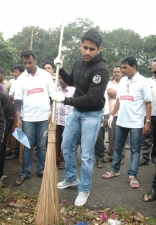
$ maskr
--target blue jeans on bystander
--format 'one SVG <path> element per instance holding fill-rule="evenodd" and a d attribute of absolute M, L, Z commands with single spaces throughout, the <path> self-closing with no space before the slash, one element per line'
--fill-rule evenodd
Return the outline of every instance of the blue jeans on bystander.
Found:
<path fill-rule="evenodd" d="M 28 148 L 24 146 L 23 153 L 22 176 L 23 175 L 26 177 L 30 175 L 32 164 L 33 148 L 36 142 L 37 148 L 37 174 L 43 173 L 44 169 L 45 158 L 46 154 L 46 148 L 48 132 L 47 131 L 45 135 L 44 133 L 48 130 L 48 123 L 50 123 L 46 120 L 47 121 L 32 122 L 22 121 L 22 129 L 23 131 L 26 135 L 28 139 L 31 149 Z"/>
<path fill-rule="evenodd" d="M 127 128 L 116 125 L 116 132 L 115 147 L 113 155 L 112 165 L 111 166 L 112 170 L 116 173 L 119 172 L 120 168 L 120 162 L 122 158 L 122 154 L 127 137 L 128 133 L 129 131 L 130 133 L 130 139 L 131 153 L 131 157 L 130 168 L 128 171 L 128 175 L 136 177 L 136 176 L 138 172 L 140 156 L 141 142 L 142 132 L 142 128 Z"/>

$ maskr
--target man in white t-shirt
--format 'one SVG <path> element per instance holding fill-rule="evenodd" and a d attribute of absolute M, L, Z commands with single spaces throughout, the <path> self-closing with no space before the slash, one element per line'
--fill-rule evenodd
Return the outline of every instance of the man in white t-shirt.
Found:
<path fill-rule="evenodd" d="M 14 96 L 17 88 L 17 80 L 20 75 L 25 71 L 25 69 L 23 65 L 24 64 L 20 64 L 16 65 L 13 69 L 13 74 L 15 78 L 11 83 L 11 84 L 9 92 L 9 97 L 13 100 L 14 100 Z"/>
<path fill-rule="evenodd" d="M 149 163 L 151 150 L 152 152 L 151 156 L 152 156 L 154 151 L 152 150 L 154 149 L 156 145 L 156 141 L 154 137 L 154 131 L 156 131 L 156 62 L 153 62 L 151 66 L 151 71 L 153 76 L 152 77 L 147 79 L 147 80 L 149 83 L 151 88 L 152 100 L 152 106 L 151 119 L 150 128 L 150 132 L 145 136 L 144 137 L 142 145 L 142 156 L 139 165 L 140 166 L 148 165 Z M 155 155 L 156 157 L 156 152 Z"/>
<path fill-rule="evenodd" d="M 113 155 L 113 159 L 111 168 L 112 170 L 103 175 L 103 178 L 107 179 L 121 175 L 120 174 L 120 162 L 122 157 L 122 153 L 127 136 L 130 131 L 130 135 L 131 157 L 130 168 L 128 171 L 128 175 L 131 188 L 139 188 L 139 183 L 136 178 L 138 171 L 140 156 L 141 143 L 141 139 L 142 133 L 146 134 L 150 131 L 151 113 L 151 90 L 146 78 L 141 75 L 137 72 L 137 60 L 133 56 L 129 56 L 122 60 L 122 64 L 121 66 L 124 77 L 121 80 L 117 92 L 116 100 L 117 100 L 108 122 L 110 128 L 115 114 L 119 109 L 118 116 L 116 124 L 116 132 L 115 149 Z M 144 125 L 145 108 L 146 110 L 146 120 Z"/>
<path fill-rule="evenodd" d="M 20 178 L 15 181 L 15 187 L 21 185 L 24 181 L 30 177 L 30 173 L 32 164 L 32 160 L 33 148 L 36 142 L 37 148 L 37 176 L 42 177 L 43 175 L 45 158 L 46 154 L 47 133 L 49 120 L 51 113 L 50 97 L 52 97 L 54 85 L 52 77 L 49 73 L 44 70 L 39 68 L 36 64 L 36 56 L 34 52 L 30 50 L 22 51 L 21 57 L 22 61 L 27 73 L 18 78 L 18 87 L 14 97 L 14 102 L 16 114 L 16 127 L 21 128 L 26 135 L 28 139 L 31 148 L 30 149 L 24 146 L 23 153 L 23 157 L 22 172 Z M 21 105 L 22 107 L 22 123 L 20 117 Z"/>

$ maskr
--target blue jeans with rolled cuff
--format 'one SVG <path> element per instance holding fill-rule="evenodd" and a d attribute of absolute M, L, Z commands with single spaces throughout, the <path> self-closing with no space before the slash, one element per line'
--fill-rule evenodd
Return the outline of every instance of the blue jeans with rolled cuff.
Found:
<path fill-rule="evenodd" d="M 130 139 L 131 153 L 130 164 L 130 168 L 127 173 L 128 173 L 128 176 L 132 176 L 136 177 L 136 176 L 138 172 L 140 156 L 141 143 L 142 131 L 144 129 L 140 128 L 127 128 L 116 125 L 116 131 L 115 146 L 111 168 L 115 173 L 119 172 L 120 168 L 120 164 L 125 143 L 127 138 L 128 132 L 130 133 Z"/>

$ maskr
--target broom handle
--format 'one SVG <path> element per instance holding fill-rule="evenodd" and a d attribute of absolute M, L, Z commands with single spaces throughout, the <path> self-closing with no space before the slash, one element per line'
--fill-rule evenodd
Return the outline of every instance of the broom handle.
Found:
<path fill-rule="evenodd" d="M 59 48 L 58 53 L 58 57 L 61 57 L 62 41 L 63 39 L 64 23 L 64 19 L 62 22 L 60 37 Z M 59 64 L 57 64 L 56 69 L 55 82 L 54 91 L 57 91 L 57 85 L 59 70 Z M 53 101 L 52 114 L 52 122 L 54 122 L 55 114 L 56 105 L 56 101 Z"/>

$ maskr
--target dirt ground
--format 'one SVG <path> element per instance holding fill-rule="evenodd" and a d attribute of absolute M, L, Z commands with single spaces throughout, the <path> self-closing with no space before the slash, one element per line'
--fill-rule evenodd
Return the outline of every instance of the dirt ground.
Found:
<path fill-rule="evenodd" d="M 85 206 L 87 208 L 92 209 L 109 208 L 113 209 L 119 206 L 124 207 L 126 206 L 134 208 L 136 212 L 139 212 L 146 216 L 156 217 L 156 201 L 149 203 L 142 202 L 141 197 L 142 199 L 143 194 L 151 189 L 153 179 L 155 171 L 155 165 L 151 162 L 147 165 L 139 168 L 138 177 L 137 177 L 140 184 L 140 189 L 134 189 L 130 188 L 128 180 L 127 171 L 129 169 L 130 159 L 130 150 L 126 150 L 124 165 L 120 167 L 121 176 L 106 180 L 101 177 L 105 172 L 110 171 L 111 163 L 105 163 L 104 168 L 100 169 L 96 168 L 96 163 L 94 164 L 93 179 L 92 187 L 90 196 Z M 21 186 L 15 187 L 14 184 L 15 179 L 20 175 L 21 171 L 21 165 L 19 165 L 17 159 L 12 160 L 6 160 L 4 173 L 9 177 L 4 182 L 14 190 L 29 193 L 33 193 L 38 195 L 42 179 L 36 176 L 36 171 L 37 163 L 35 162 L 32 163 L 32 167 L 31 178 L 23 183 Z M 66 189 L 59 191 L 60 201 L 64 199 L 66 200 L 66 204 L 72 205 L 77 195 L 77 187 L 71 187 Z M 64 179 L 64 170 L 58 170 L 58 181 Z M 80 153 L 78 153 L 77 160 L 78 173 L 79 175 L 81 162 L 80 157 Z"/>

